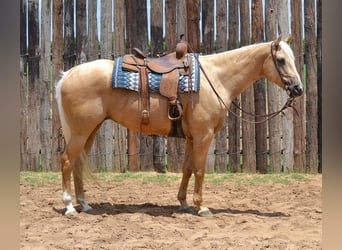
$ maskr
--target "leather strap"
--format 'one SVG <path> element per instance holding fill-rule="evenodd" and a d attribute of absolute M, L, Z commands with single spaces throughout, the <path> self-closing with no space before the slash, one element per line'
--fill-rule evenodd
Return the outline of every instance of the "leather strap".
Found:
<path fill-rule="evenodd" d="M 150 112 L 149 93 L 147 69 L 146 66 L 139 66 L 140 87 L 140 92 L 141 108 L 141 131 L 146 134 L 148 134 L 150 130 L 150 123 L 149 118 Z"/>

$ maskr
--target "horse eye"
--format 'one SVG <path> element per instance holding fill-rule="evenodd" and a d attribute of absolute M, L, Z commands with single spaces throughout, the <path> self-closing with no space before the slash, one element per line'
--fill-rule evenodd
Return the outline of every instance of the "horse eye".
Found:
<path fill-rule="evenodd" d="M 277 63 L 281 66 L 285 64 L 285 59 L 281 57 L 282 58 L 277 58 Z"/>

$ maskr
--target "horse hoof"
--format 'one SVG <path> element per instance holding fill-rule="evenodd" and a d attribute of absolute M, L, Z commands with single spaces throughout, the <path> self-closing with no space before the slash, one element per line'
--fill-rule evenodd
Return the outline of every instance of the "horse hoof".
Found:
<path fill-rule="evenodd" d="M 92 207 L 88 205 L 84 205 L 82 208 L 82 212 L 87 212 L 93 210 L 93 208 Z"/>
<path fill-rule="evenodd" d="M 77 211 L 73 208 L 71 209 L 67 209 L 65 213 L 63 214 L 66 216 L 73 216 L 77 215 Z"/>
<path fill-rule="evenodd" d="M 201 208 L 203 209 L 199 210 L 198 215 L 202 217 L 208 217 L 213 216 L 213 215 L 209 209 L 207 208 Z"/>
<path fill-rule="evenodd" d="M 187 208 L 180 208 L 178 211 L 178 213 L 187 214 L 193 214 L 193 212 L 191 208 L 189 207 Z"/>

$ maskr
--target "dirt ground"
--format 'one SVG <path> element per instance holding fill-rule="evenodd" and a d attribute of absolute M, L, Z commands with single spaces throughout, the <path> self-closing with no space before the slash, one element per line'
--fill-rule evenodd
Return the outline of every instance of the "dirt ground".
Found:
<path fill-rule="evenodd" d="M 213 217 L 205 218 L 192 214 L 177 214 L 178 204 L 176 197 L 180 180 L 164 182 L 149 182 L 130 178 L 115 182 L 101 181 L 99 185 L 93 182 L 85 185 L 87 198 L 94 210 L 89 213 L 81 212 L 73 216 L 63 216 L 64 206 L 61 199 L 62 194 L 61 185 L 55 184 L 34 185 L 26 183 L 20 183 L 20 249 L 27 249 L 311 249 L 322 249 L 322 175 L 306 176 L 307 181 L 294 181 L 289 184 L 271 183 L 239 183 L 228 180 L 220 183 L 204 182 L 204 197 L 205 205 L 209 207 L 213 213 Z M 188 200 L 192 206 L 193 180 L 189 183 Z"/>

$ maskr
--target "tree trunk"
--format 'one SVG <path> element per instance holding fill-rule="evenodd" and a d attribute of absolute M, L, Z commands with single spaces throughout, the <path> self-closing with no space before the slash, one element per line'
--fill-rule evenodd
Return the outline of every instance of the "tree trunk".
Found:
<path fill-rule="evenodd" d="M 41 107 L 40 112 L 40 128 L 41 150 L 41 160 L 42 168 L 47 171 L 51 170 L 51 138 L 52 134 L 51 127 L 51 121 L 52 119 L 50 110 L 51 106 L 51 99 L 52 97 L 50 89 L 51 89 L 50 69 L 51 63 L 51 45 L 50 41 L 51 27 L 51 14 L 50 1 L 42 1 L 41 12 L 42 15 L 41 20 L 41 54 L 42 62 L 40 65 L 40 74 L 41 78 L 40 85 L 40 103 Z"/>
<path fill-rule="evenodd" d="M 26 11 L 27 1 L 20 1 L 20 170 L 28 170 L 28 163 L 27 140 L 27 116 L 28 112 L 27 107 L 28 98 L 27 93 L 27 61 L 26 28 Z"/>
<path fill-rule="evenodd" d="M 273 173 L 280 173 L 282 169 L 281 162 L 281 120 L 279 115 L 268 121 L 269 137 L 269 148 L 270 168 Z M 266 0 L 266 4 L 265 8 L 266 10 L 265 21 L 266 41 L 271 41 L 277 38 L 276 30 L 276 12 L 277 8 L 275 0 Z M 271 113 L 278 111 L 280 108 L 280 90 L 278 86 L 271 82 L 267 81 L 268 112 Z"/>
<path fill-rule="evenodd" d="M 158 0 L 152 0 L 151 3 L 151 43 L 152 44 L 151 51 L 151 57 L 158 57 L 163 54 L 163 50 L 162 46 L 163 42 L 163 2 Z M 158 172 L 166 172 L 165 155 L 165 138 L 158 136 L 153 136 L 153 165 L 154 169 Z"/>
<path fill-rule="evenodd" d="M 235 172 L 240 172 L 240 119 L 232 114 L 228 114 L 228 120 L 229 154 L 229 165 L 230 171 Z M 228 49 L 231 50 L 236 49 L 238 46 L 238 0 L 229 0 L 229 30 Z M 240 113 L 238 109 L 233 105 L 230 106 L 231 111 L 236 114 Z M 238 105 L 240 105 L 240 98 L 239 96 L 233 101 Z"/>
<path fill-rule="evenodd" d="M 293 149 L 294 151 L 294 140 L 293 117 L 293 110 L 286 109 L 282 112 L 283 116 L 282 117 L 282 122 L 283 128 L 282 132 L 283 140 L 283 172 L 293 172 L 294 156 Z M 289 25 L 288 0 L 284 0 L 286 1 L 281 1 L 277 2 L 278 29 L 283 38 L 287 38 L 289 35 Z M 286 91 L 281 91 L 281 102 L 282 104 L 286 102 L 288 98 Z"/>
<path fill-rule="evenodd" d="M 63 69 L 63 30 L 62 26 L 63 20 L 63 1 L 53 1 L 53 49 L 52 54 L 53 76 L 53 80 L 54 86 L 60 78 L 60 73 Z M 58 112 L 58 106 L 55 98 L 52 98 L 52 163 L 54 164 L 53 169 L 56 170 L 60 170 L 61 166 L 59 157 L 61 152 L 64 150 L 64 140 L 61 127 L 60 120 Z M 52 88 L 52 96 L 55 97 L 55 88 Z"/>
<path fill-rule="evenodd" d="M 118 0 L 114 0 L 114 12 L 115 10 L 114 19 L 115 17 L 114 24 L 114 57 L 122 56 L 125 52 L 125 15 L 124 17 L 125 10 L 124 1 Z M 126 171 L 126 165 L 127 137 L 127 129 L 117 123 L 114 123 L 114 165 L 117 171 L 124 172 Z"/>
<path fill-rule="evenodd" d="M 246 121 L 242 121 L 242 142 L 243 154 L 242 158 L 243 164 L 242 172 L 256 173 L 256 158 L 255 151 L 256 153 L 255 134 L 255 125 Z M 240 29 L 241 33 L 241 46 L 245 46 L 250 44 L 250 38 L 251 36 L 250 31 L 251 31 L 249 19 L 250 17 L 250 10 L 248 1 L 240 1 L 240 17 L 241 25 Z M 244 91 L 241 95 L 241 105 L 243 109 L 249 112 L 254 113 L 254 90 L 253 85 Z M 242 118 L 248 120 L 253 120 L 253 117 L 249 116 L 242 112 Z"/>
<path fill-rule="evenodd" d="M 304 25 L 306 42 L 305 47 L 306 81 L 306 146 L 306 171 L 312 173 L 317 173 L 318 167 L 318 133 L 317 126 L 318 128 L 317 103 L 317 70 L 316 72 L 317 61 L 315 29 L 315 0 L 304 0 Z"/>
<path fill-rule="evenodd" d="M 294 129 L 294 170 L 298 172 L 304 172 L 304 162 L 305 142 L 305 133 L 304 118 L 305 114 L 304 111 L 304 96 L 299 98 L 298 97 L 294 106 L 299 114 L 294 116 L 294 121 L 293 125 Z M 293 52 L 295 57 L 295 61 L 297 68 L 297 70 L 303 82 L 304 82 L 303 73 L 303 59 L 302 36 L 302 5 L 301 1 L 291 0 L 291 28 L 293 43 L 292 42 Z"/>
<path fill-rule="evenodd" d="M 39 29 L 38 6 L 38 0 L 29 0 L 28 3 L 28 70 L 29 74 L 28 89 L 28 114 L 27 125 L 28 123 L 27 140 L 28 164 L 29 170 L 39 170 L 40 164 L 39 160 L 41 151 L 40 135 L 39 131 L 40 131 L 40 108 L 39 81 L 39 66 L 40 62 L 39 49 Z"/>
<path fill-rule="evenodd" d="M 216 28 L 217 32 L 216 43 L 216 52 L 218 53 L 223 52 L 227 50 L 227 0 L 217 0 L 216 5 Z M 216 155 L 215 164 L 217 172 L 224 173 L 227 171 L 227 153 L 228 149 L 227 144 L 227 137 L 228 129 L 227 124 L 227 119 L 226 119 L 222 128 L 217 134 L 215 139 L 216 145 L 215 144 L 216 150 Z"/>
<path fill-rule="evenodd" d="M 260 123 L 262 124 L 257 124 L 255 129 L 256 133 L 256 160 L 257 170 L 261 173 L 267 173 L 267 127 L 265 123 Z M 255 43 L 263 42 L 263 24 L 262 1 L 260 0 L 252 0 L 252 42 Z M 260 79 L 254 83 L 254 87 L 255 115 L 265 115 L 266 111 L 266 102 L 265 83 L 264 79 Z M 261 118 L 256 118 L 256 121 L 263 119 Z"/>

